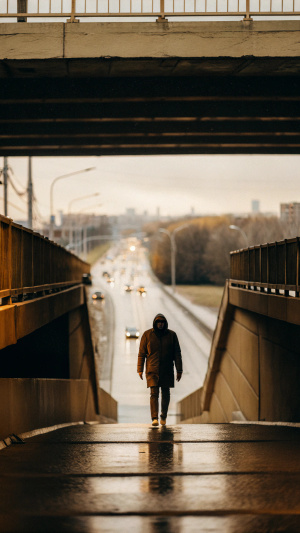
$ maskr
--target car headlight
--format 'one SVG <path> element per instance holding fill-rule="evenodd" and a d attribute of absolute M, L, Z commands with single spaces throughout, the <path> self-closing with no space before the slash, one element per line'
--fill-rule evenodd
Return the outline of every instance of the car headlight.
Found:
<path fill-rule="evenodd" d="M 137 330 L 136 335 L 138 338 L 140 333 L 138 331 Z"/>
<path fill-rule="evenodd" d="M 129 337 L 130 337 L 130 333 L 128 332 L 126 332 L 126 336 Z"/>

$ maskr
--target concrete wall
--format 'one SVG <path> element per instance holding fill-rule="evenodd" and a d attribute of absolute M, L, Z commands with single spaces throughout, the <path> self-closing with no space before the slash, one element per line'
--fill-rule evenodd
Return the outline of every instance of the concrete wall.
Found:
<path fill-rule="evenodd" d="M 108 23 L 92 22 L 76 24 L 51 23 L 2 23 L 0 30 L 0 59 L 27 60 L 31 59 L 86 58 L 158 58 L 181 57 L 185 58 L 212 57 L 242 57 L 246 56 L 267 57 L 299 57 L 299 34 L 300 30 L 298 21 L 258 21 L 246 24 L 242 22 L 190 22 L 173 22 L 158 24 L 151 22 L 112 22 Z"/>
<path fill-rule="evenodd" d="M 0 327 L 0 344 L 4 347 L 0 351 L 0 441 L 13 433 L 18 434 L 30 431 L 38 428 L 79 421 L 94 421 L 101 420 L 103 416 L 117 420 L 117 403 L 111 396 L 100 389 L 92 342 L 84 288 L 81 286 L 59 293 L 14 305 L 0 307 L 0 323 L 8 326 L 6 331 Z"/>
<path fill-rule="evenodd" d="M 300 422 L 300 398 L 299 391 L 300 369 L 300 325 L 268 316 L 274 314 L 289 315 L 289 306 L 295 307 L 295 299 L 279 296 L 243 291 L 243 296 L 239 295 L 240 289 L 233 290 L 226 285 L 218 322 L 212 344 L 208 369 L 203 388 L 183 400 L 180 407 L 186 421 L 195 422 L 228 422 L 234 420 L 256 420 Z M 257 307 L 257 313 L 233 304 L 237 302 L 243 300 L 244 307 Z M 270 304 L 274 298 L 274 311 Z"/>
<path fill-rule="evenodd" d="M 22 434 L 40 428 L 55 426 L 61 424 L 96 419 L 94 396 L 90 382 L 86 380 L 65 380 L 31 379 L 0 379 L 0 440 L 7 438 L 10 434 Z"/>

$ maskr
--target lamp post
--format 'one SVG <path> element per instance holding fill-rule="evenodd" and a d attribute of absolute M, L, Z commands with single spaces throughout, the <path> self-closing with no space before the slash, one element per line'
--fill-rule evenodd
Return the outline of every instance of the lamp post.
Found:
<path fill-rule="evenodd" d="M 69 227 L 69 243 L 71 243 L 73 230 L 70 218 L 72 204 L 80 200 L 81 200 L 97 196 L 98 196 L 101 194 L 98 192 L 92 194 L 78 197 L 71 200 L 68 205 L 68 209 Z"/>
<path fill-rule="evenodd" d="M 241 233 L 245 241 L 247 249 L 249 247 L 249 243 L 246 233 L 238 226 L 234 225 L 230 225 L 229 228 L 230 229 L 238 231 Z"/>
<path fill-rule="evenodd" d="M 83 252 L 86 258 L 87 252 L 87 242 L 88 244 L 87 237 L 87 228 L 86 221 L 83 226 Z M 87 209 L 91 209 L 91 208 L 100 206 L 103 204 L 99 203 L 98 204 L 94 204 L 89 206 L 86 206 L 79 211 L 79 213 L 81 213 Z M 79 254 L 79 249 L 78 251 L 78 256 Z"/>
<path fill-rule="evenodd" d="M 4 156 L 4 163 L 2 172 L 3 176 L 4 194 L 4 216 L 8 217 L 8 211 L 7 207 L 8 203 L 8 161 L 7 157 Z"/>
<path fill-rule="evenodd" d="M 171 233 L 170 231 L 163 228 L 159 228 L 159 231 L 163 233 L 167 234 L 170 239 L 171 247 L 171 279 L 172 289 L 173 293 L 175 293 L 176 287 L 176 244 L 175 237 L 176 233 L 180 231 L 189 225 L 190 224 L 184 224 L 180 226 L 174 229 L 175 230 Z"/>
<path fill-rule="evenodd" d="M 90 171 L 95 169 L 95 167 L 90 167 L 92 168 L 88 168 L 70 173 L 62 175 L 57 177 L 51 182 L 50 191 L 50 218 L 49 239 L 53 240 L 54 217 L 53 208 L 53 189 L 56 182 L 62 179 L 63 179 L 82 173 Z"/>

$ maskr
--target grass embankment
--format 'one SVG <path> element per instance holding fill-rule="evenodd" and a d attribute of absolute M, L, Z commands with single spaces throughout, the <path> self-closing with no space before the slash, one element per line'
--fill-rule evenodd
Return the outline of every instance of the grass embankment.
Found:
<path fill-rule="evenodd" d="M 111 246 L 111 242 L 107 242 L 100 245 L 96 247 L 87 254 L 87 258 L 86 261 L 92 265 L 101 257 L 106 253 Z"/>
<path fill-rule="evenodd" d="M 200 305 L 212 308 L 219 308 L 221 301 L 223 293 L 224 287 L 207 285 L 193 286 L 180 285 L 175 288 L 179 294 L 190 300 L 193 304 Z"/>

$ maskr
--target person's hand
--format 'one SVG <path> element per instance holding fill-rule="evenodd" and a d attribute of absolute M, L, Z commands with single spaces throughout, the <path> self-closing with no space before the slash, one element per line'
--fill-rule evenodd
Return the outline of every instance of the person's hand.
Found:
<path fill-rule="evenodd" d="M 143 373 L 141 372 L 139 372 L 140 379 L 144 380 L 143 379 Z"/>
<path fill-rule="evenodd" d="M 177 375 L 176 380 L 179 382 L 180 381 L 182 376 L 182 372 L 177 372 Z"/>

